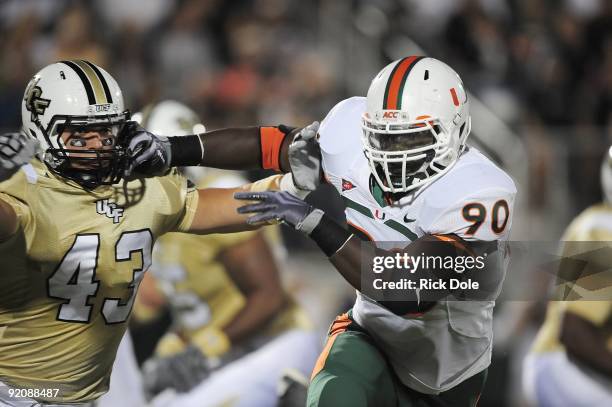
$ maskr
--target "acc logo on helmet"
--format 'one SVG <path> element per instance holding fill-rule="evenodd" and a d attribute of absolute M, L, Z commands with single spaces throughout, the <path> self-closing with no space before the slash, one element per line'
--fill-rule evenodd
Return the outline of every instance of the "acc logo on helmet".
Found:
<path fill-rule="evenodd" d="M 400 111 L 384 111 L 383 116 L 383 118 L 390 119 L 395 119 L 399 117 Z"/>

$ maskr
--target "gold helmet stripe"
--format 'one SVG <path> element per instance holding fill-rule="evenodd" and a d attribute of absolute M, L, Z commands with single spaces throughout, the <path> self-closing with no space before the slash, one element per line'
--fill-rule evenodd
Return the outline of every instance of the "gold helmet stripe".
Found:
<path fill-rule="evenodd" d="M 104 88 L 100 79 L 94 70 L 88 64 L 81 60 L 75 60 L 74 63 L 83 71 L 90 83 L 95 97 L 96 104 L 105 104 L 110 103 L 108 100 L 104 91 Z"/>
<path fill-rule="evenodd" d="M 80 78 L 83 85 L 88 98 L 89 105 L 93 105 L 96 104 L 96 100 L 93 88 L 90 81 L 82 69 L 73 61 L 62 61 L 60 62 L 70 67 Z"/>
<path fill-rule="evenodd" d="M 102 84 L 106 98 L 108 102 L 109 103 L 113 103 L 112 95 L 106 80 L 103 75 L 99 68 L 94 64 L 88 61 L 82 60 L 88 65 L 89 65 L 96 74 Z"/>

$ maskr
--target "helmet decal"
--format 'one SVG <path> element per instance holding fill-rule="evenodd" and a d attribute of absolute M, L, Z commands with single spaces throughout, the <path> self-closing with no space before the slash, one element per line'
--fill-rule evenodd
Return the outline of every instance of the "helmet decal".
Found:
<path fill-rule="evenodd" d="M 77 60 L 73 61 L 60 61 L 76 72 L 82 82 L 88 97 L 89 105 L 102 104 L 107 104 L 112 103 L 112 97 L 107 83 L 102 74 L 96 66 L 86 61 Z"/>
<path fill-rule="evenodd" d="M 411 56 L 401 59 L 395 66 L 389 77 L 386 87 L 383 102 L 383 109 L 394 110 L 401 110 L 403 90 L 406 80 L 410 72 L 419 60 L 425 58 L 421 56 Z"/>
<path fill-rule="evenodd" d="M 453 104 L 458 107 L 460 106 L 460 105 L 456 92 L 455 88 L 450 88 L 450 92 L 452 100 L 453 100 Z"/>
<path fill-rule="evenodd" d="M 36 121 L 38 115 L 44 115 L 45 111 L 49 106 L 52 100 L 48 99 L 42 98 L 42 89 L 38 86 L 36 81 L 33 81 L 28 89 L 27 89 L 24 97 L 26 109 L 31 112 L 32 121 Z"/>

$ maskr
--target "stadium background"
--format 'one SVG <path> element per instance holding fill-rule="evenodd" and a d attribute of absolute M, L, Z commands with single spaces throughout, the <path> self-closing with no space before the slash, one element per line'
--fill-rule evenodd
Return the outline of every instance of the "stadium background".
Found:
<path fill-rule="evenodd" d="M 199 113 L 208 129 L 232 126 L 284 123 L 299 126 L 321 119 L 337 101 L 349 96 L 365 94 L 372 76 L 391 60 L 417 52 L 442 59 L 458 70 L 472 96 L 474 129 L 471 138 L 513 175 L 520 189 L 513 240 L 556 240 L 576 213 L 600 200 L 599 163 L 612 140 L 612 2 L 604 0 L 342 0 L 326 1 L 274 0 L 88 0 L 5 0 L 0 3 L 0 131 L 15 131 L 20 125 L 20 104 L 26 82 L 36 70 L 57 59 L 85 58 L 107 69 L 118 81 L 132 112 L 152 101 L 171 98 L 184 102 Z M 520 362 L 542 318 L 543 304 L 505 301 L 497 308 L 495 356 L 489 381 L 480 405 L 524 405 L 520 389 Z M 285 229 L 288 252 L 282 277 L 311 313 L 323 337 L 332 316 L 349 306 L 354 294 L 309 242 Z M 340 203 L 329 199 L 330 193 L 323 188 L 310 199 L 341 217 Z"/>

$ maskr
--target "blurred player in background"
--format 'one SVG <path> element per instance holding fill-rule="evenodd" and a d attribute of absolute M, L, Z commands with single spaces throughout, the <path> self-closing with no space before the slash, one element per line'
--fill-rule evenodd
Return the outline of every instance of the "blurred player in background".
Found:
<path fill-rule="evenodd" d="M 534 405 L 546 407 L 600 406 L 612 405 L 612 302 L 600 300 L 611 296 L 612 278 L 609 267 L 612 262 L 610 251 L 597 251 L 603 247 L 609 248 L 612 241 L 612 146 L 604 158 L 601 168 L 601 179 L 604 201 L 585 210 L 569 225 L 562 238 L 565 243 L 561 258 L 569 262 L 570 257 L 577 259 L 582 272 L 586 260 L 592 269 L 601 267 L 602 272 L 597 274 L 599 287 L 594 288 L 595 293 L 605 295 L 598 300 L 580 299 L 550 301 L 544 322 L 533 345 L 531 352 L 525 360 L 523 376 L 525 393 Z M 571 289 L 576 289 L 578 281 L 573 281 Z"/>
<path fill-rule="evenodd" d="M 128 329 L 124 335 L 119 345 L 113 367 L 108 392 L 102 395 L 96 402 L 96 407 L 125 407 L 129 406 L 136 407 L 145 406 L 147 402 L 141 373 L 134 350 L 134 342 Z M 144 279 L 148 278 L 145 275 Z"/>
<path fill-rule="evenodd" d="M 240 188 L 195 190 L 177 170 L 169 170 L 157 178 L 128 180 L 125 176 L 129 156 L 135 154 L 126 147 L 133 132 L 118 83 L 103 69 L 86 60 L 56 62 L 43 68 L 29 82 L 22 101 L 22 132 L 0 136 L 0 337 L 0 405 L 12 406 L 66 403 L 87 406 L 106 392 L 117 349 L 125 332 L 138 287 L 151 264 L 153 245 L 157 237 L 172 231 L 204 234 L 249 230 L 245 217 L 235 213 L 239 204 L 232 198 L 235 192 L 293 185 L 291 177 L 274 176 Z M 227 129 L 210 132 L 218 139 L 247 137 L 267 139 L 260 127 Z M 280 128 L 267 127 L 267 134 L 286 135 Z M 176 154 L 192 152 L 183 145 L 174 145 Z M 17 395 L 15 389 L 32 390 Z"/>
<path fill-rule="evenodd" d="M 308 378 L 319 350 L 318 341 L 312 330 L 311 322 L 289 293 L 283 289 L 273 251 L 282 249 L 278 227 L 271 227 L 259 232 L 251 231 L 239 233 L 198 236 L 176 233 L 166 234 L 157 241 L 154 252 L 152 274 L 145 278 L 137 301 L 136 318 L 140 307 L 146 307 L 148 314 L 165 301 L 170 305 L 174 322 L 172 328 L 157 344 L 156 355 L 144 365 L 145 381 L 148 392 L 154 395 L 169 388 L 185 394 L 172 401 L 173 405 L 215 406 L 224 404 L 258 406 L 274 406 L 277 402 L 277 388 L 284 371 L 292 369 Z M 133 118 L 152 132 L 176 136 L 204 133 L 204 128 L 195 112 L 178 102 L 167 100 L 146 107 Z M 198 167 L 187 167 L 182 170 L 198 188 L 231 188 L 248 183 L 239 173 Z M 171 403 L 166 395 L 163 402 Z"/>

